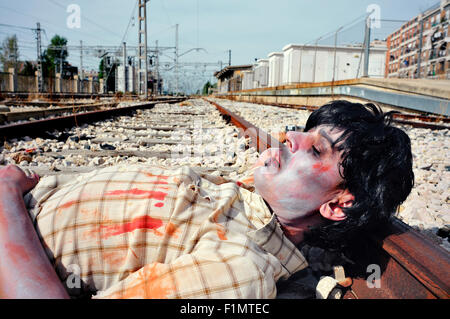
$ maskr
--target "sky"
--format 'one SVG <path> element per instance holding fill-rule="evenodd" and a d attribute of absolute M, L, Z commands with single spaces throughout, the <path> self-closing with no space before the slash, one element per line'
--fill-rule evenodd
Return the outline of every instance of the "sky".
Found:
<path fill-rule="evenodd" d="M 160 59 L 161 66 L 166 61 L 173 61 L 175 41 L 175 25 L 179 24 L 179 62 L 209 62 L 194 80 L 200 83 L 206 79 L 213 81 L 212 72 L 229 63 L 229 50 L 231 50 L 231 65 L 253 64 L 255 59 L 266 58 L 269 53 L 279 51 L 288 44 L 314 43 L 317 38 L 326 35 L 322 41 L 332 41 L 333 37 L 329 35 L 343 25 L 341 41 L 359 43 L 364 34 L 364 24 L 362 20 L 369 6 L 376 6 L 381 19 L 379 27 L 372 29 L 372 38 L 383 38 L 401 25 L 402 21 L 411 19 L 437 2 L 438 0 L 281 0 L 274 1 L 264 0 L 152 0 L 147 3 L 148 29 L 148 46 L 155 46 L 155 40 L 160 47 L 167 47 Z M 36 60 L 36 42 L 34 33 L 26 28 L 35 28 L 38 21 L 45 32 L 42 37 L 43 49 L 56 33 L 68 39 L 68 44 L 78 46 L 82 40 L 84 46 L 104 45 L 109 46 L 118 46 L 124 41 L 130 46 L 138 46 L 138 30 L 136 0 L 0 0 L 0 42 L 9 35 L 16 34 L 19 40 L 20 60 Z M 95 52 L 85 52 L 83 56 L 83 67 L 88 70 L 98 70 L 99 59 Z M 80 51 L 74 49 L 69 51 L 69 62 L 76 66 L 80 65 Z M 76 20 L 76 11 L 70 10 L 74 5 L 78 7 L 80 20 Z M 181 74 L 188 78 L 193 76 L 189 70 Z M 18 26 L 23 28 L 4 26 L 4 24 Z"/>

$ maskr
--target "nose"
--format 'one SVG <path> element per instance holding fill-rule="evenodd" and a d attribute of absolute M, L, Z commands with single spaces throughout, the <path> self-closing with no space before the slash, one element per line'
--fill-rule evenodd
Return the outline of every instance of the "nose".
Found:
<path fill-rule="evenodd" d="M 289 150 L 293 153 L 297 152 L 299 150 L 306 150 L 310 147 L 312 142 L 312 138 L 309 133 L 307 133 L 290 131 L 286 133 L 286 139 Z"/>

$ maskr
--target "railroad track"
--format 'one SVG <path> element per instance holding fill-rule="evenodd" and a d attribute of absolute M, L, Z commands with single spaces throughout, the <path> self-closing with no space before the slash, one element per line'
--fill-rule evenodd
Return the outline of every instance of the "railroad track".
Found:
<path fill-rule="evenodd" d="M 221 118 L 205 103 L 201 111 L 188 105 L 167 105 L 171 103 L 178 103 L 182 100 L 164 100 L 164 105 L 157 105 L 159 102 L 148 102 L 133 106 L 102 111 L 95 111 L 56 118 L 4 126 L 0 126 L 0 135 L 4 141 L 28 135 L 32 137 L 51 138 L 65 146 L 55 151 L 48 146 L 39 146 L 21 151 L 30 157 L 44 156 L 53 162 L 67 163 L 89 158 L 84 165 L 68 165 L 44 167 L 35 166 L 29 167 L 39 174 L 81 173 L 91 171 L 99 166 L 118 164 L 117 159 L 134 159 L 138 162 L 171 166 L 182 165 L 190 165 L 200 172 L 217 173 L 235 176 L 249 168 L 256 158 L 256 151 L 261 152 L 270 147 L 277 147 L 279 142 L 261 129 L 214 102 L 208 101 L 221 114 Z M 374 263 L 385 266 L 381 279 L 381 288 L 368 289 L 365 278 L 354 278 L 351 289 L 345 294 L 345 298 L 434 298 L 450 298 L 449 270 L 450 260 L 447 252 L 410 227 L 396 219 L 389 229 L 371 236 L 370 240 Z M 238 152 L 228 160 L 207 162 L 211 156 L 205 156 L 207 146 L 215 146 L 218 142 L 236 146 Z M 219 139 L 202 141 L 203 150 L 196 150 L 191 147 L 195 132 L 204 131 L 212 128 Z M 180 158 L 176 162 L 170 149 L 176 146 L 186 147 L 186 143 L 189 148 L 182 154 L 194 160 L 190 161 Z M 244 136 L 240 137 L 230 124 L 244 132 Z M 16 151 L 21 147 L 11 142 Z M 195 156 L 200 154 L 201 160 L 196 160 Z M 78 149 L 71 146 L 78 143 Z M 245 158 L 238 157 L 245 152 Z M 71 129 L 67 132 L 67 127 L 76 127 Z M 183 142 L 183 136 L 189 138 Z M 54 130 L 59 130 L 57 137 Z M 201 125 L 194 125 L 200 121 Z"/>
<path fill-rule="evenodd" d="M 373 264 L 383 265 L 384 270 L 381 277 L 380 288 L 368 288 L 366 278 L 354 278 L 351 289 L 346 292 L 344 298 L 351 299 L 355 298 L 374 299 L 422 299 L 426 298 L 433 299 L 439 298 L 446 299 L 450 298 L 450 256 L 446 251 L 415 230 L 399 220 L 395 219 L 388 229 L 370 235 L 370 250 L 373 254 L 371 260 Z M 278 147 L 279 143 L 275 138 L 271 138 L 266 132 L 231 112 L 217 103 L 209 101 L 226 117 L 234 124 L 243 130 L 246 136 L 250 137 L 252 141 L 251 146 L 256 147 L 259 153 L 271 147 Z"/>
<path fill-rule="evenodd" d="M 434 129 L 432 130 L 450 129 L 450 117 L 421 114 L 415 113 L 416 114 L 404 113 L 395 113 L 393 117 L 394 122 L 400 124 L 409 125 L 413 127 L 421 128 Z M 319 108 L 318 106 L 312 106 L 292 104 L 270 103 L 261 102 L 257 102 L 257 104 L 276 106 L 282 108 L 297 109 L 302 110 L 313 111 Z"/>
<path fill-rule="evenodd" d="M 88 172 L 100 166 L 128 163 L 144 162 L 149 164 L 175 166 L 180 165 L 190 165 L 200 172 L 219 172 L 226 175 L 244 170 L 246 159 L 235 154 L 238 141 L 241 150 L 245 151 L 245 141 L 239 139 L 237 130 L 222 119 L 219 112 L 212 106 L 199 99 L 200 105 L 185 104 L 181 103 L 185 98 L 147 102 L 129 106 L 89 112 L 0 126 L 0 135 L 5 142 L 3 156 L 17 164 L 28 166 L 39 174 L 44 175 L 64 173 L 77 173 Z M 198 146 L 196 140 L 200 132 L 210 130 L 216 139 L 202 138 Z M 217 145 L 227 140 L 230 151 L 221 153 Z M 49 165 L 36 166 L 37 163 Z M 26 135 L 28 141 L 22 140 Z M 187 158 L 195 159 L 189 162 Z"/>
<path fill-rule="evenodd" d="M 129 106 L 117 107 L 118 102 L 110 102 L 81 105 L 74 107 L 66 107 L 33 111 L 0 113 L 0 137 L 4 140 L 10 138 L 25 136 L 35 137 L 40 135 L 51 129 L 60 129 L 100 120 L 113 116 L 124 115 L 130 114 L 138 109 L 146 109 L 151 108 L 160 102 L 167 103 L 176 103 L 184 100 L 186 98 L 175 98 L 169 100 L 165 99 L 161 101 L 157 100 L 134 104 Z M 71 113 L 69 115 L 65 115 L 49 118 L 47 116 L 63 114 Z M 35 117 L 43 117 L 43 119 L 36 120 Z M 13 123 L 20 120 L 25 121 L 20 123 Z M 12 123 L 1 125 L 3 123 L 13 121 Z"/>

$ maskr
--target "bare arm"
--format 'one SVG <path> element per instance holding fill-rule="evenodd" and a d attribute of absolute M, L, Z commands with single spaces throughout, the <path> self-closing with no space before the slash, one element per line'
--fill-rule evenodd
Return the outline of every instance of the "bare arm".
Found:
<path fill-rule="evenodd" d="M 67 293 L 57 276 L 40 242 L 27 211 L 23 199 L 23 194 L 33 188 L 39 180 L 38 176 L 27 177 L 24 172 L 14 166 L 8 166 L 0 170 L 0 298 L 69 298 Z"/>

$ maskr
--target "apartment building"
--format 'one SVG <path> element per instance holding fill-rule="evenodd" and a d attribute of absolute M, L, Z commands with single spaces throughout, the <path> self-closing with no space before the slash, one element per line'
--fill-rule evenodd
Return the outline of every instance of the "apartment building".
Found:
<path fill-rule="evenodd" d="M 449 24 L 450 16 L 450 0 L 441 0 L 441 1 L 403 25 L 393 33 L 387 37 L 387 47 L 385 73 L 385 77 L 406 78 L 450 79 L 450 50 L 447 45 L 450 39 L 450 28 Z"/>

